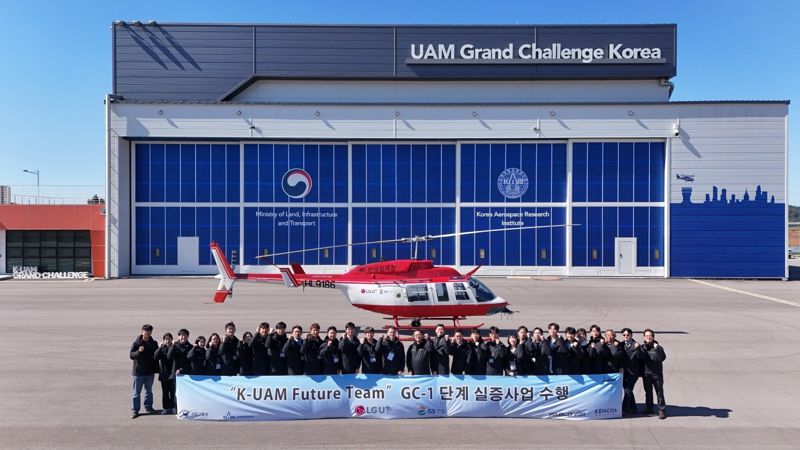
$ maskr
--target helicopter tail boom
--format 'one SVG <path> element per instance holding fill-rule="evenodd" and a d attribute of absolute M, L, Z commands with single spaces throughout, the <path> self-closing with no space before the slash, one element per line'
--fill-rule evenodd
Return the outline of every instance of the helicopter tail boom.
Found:
<path fill-rule="evenodd" d="M 220 247 L 216 242 L 212 242 L 210 247 L 216 264 L 219 271 L 217 278 L 221 278 L 213 298 L 214 303 L 222 303 L 230 296 L 232 296 L 232 287 L 237 278 L 237 276 L 228 262 Z"/>

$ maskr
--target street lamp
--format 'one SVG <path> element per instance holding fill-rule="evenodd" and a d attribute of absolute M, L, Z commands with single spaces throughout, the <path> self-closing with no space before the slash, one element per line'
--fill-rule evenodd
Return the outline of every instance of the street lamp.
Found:
<path fill-rule="evenodd" d="M 35 203 L 39 204 L 40 202 L 40 181 L 39 183 L 40 178 L 39 175 L 40 171 L 39 170 L 35 170 L 31 171 L 31 170 L 24 169 L 23 172 L 32 174 L 36 175 L 37 181 L 37 202 Z"/>

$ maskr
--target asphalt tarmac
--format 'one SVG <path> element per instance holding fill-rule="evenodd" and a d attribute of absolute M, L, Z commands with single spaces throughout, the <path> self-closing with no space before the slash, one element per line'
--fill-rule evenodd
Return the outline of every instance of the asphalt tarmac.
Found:
<path fill-rule="evenodd" d="M 605 328 L 631 327 L 638 332 L 651 327 L 666 350 L 665 389 L 669 419 L 644 416 L 602 421 L 577 421 L 513 419 L 322 420 L 314 421 L 243 423 L 196 423 L 176 420 L 175 416 L 146 416 L 130 419 L 131 362 L 127 353 L 143 322 L 155 325 L 154 336 L 186 327 L 195 335 L 222 332 L 223 324 L 232 319 L 238 325 L 238 335 L 262 321 L 328 325 L 342 326 L 348 321 L 379 327 L 385 323 L 380 316 L 351 307 L 338 291 L 238 283 L 235 297 L 222 305 L 208 303 L 217 281 L 210 278 L 156 278 L 106 281 L 0 281 L 0 342 L 4 342 L 0 367 L 0 447 L 193 447 L 216 448 L 251 447 L 422 447 L 437 448 L 538 447 L 583 448 L 664 447 L 796 447 L 800 441 L 800 344 L 800 281 L 715 281 L 700 283 L 689 280 L 637 279 L 572 279 L 555 281 L 484 279 L 495 292 L 512 302 L 513 316 L 490 316 L 485 324 L 511 330 L 521 323 L 531 327 L 557 321 L 564 327 L 598 324 Z M 639 382 L 636 395 L 641 408 L 645 398 Z M 156 407 L 160 407 L 160 387 L 154 383 Z"/>

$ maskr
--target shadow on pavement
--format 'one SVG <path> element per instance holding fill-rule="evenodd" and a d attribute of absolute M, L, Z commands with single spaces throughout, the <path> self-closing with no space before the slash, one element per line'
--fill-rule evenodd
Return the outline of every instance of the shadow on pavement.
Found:
<path fill-rule="evenodd" d="M 667 405 L 667 412 L 668 416 L 677 417 L 706 417 L 729 418 L 732 411 L 731 409 L 719 408 L 713 408 L 702 406 L 698 406 L 694 407 L 690 406 L 679 406 Z"/>

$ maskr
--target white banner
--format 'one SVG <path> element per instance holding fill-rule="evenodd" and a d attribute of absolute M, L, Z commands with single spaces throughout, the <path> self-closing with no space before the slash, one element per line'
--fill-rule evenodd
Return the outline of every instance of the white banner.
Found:
<path fill-rule="evenodd" d="M 369 418 L 496 417 L 579 419 L 604 419 L 621 417 L 622 388 L 620 374 L 595 375 L 507 377 L 501 376 L 393 376 L 371 375 L 227 377 L 178 376 L 177 383 L 178 418 L 188 420 L 269 421 L 332 418 Z"/>

